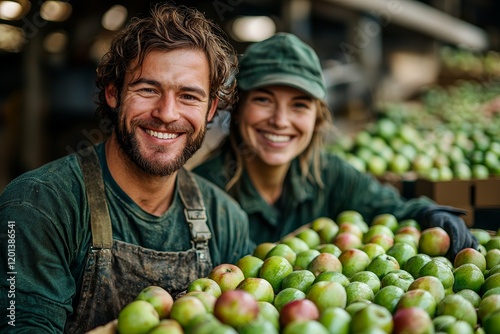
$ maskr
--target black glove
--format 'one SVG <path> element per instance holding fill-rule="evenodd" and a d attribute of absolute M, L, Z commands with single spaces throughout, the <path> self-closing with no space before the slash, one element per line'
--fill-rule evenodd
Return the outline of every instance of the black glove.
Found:
<path fill-rule="evenodd" d="M 420 221 L 422 229 L 433 227 L 439 227 L 445 230 L 450 237 L 451 244 L 448 253 L 446 254 L 447 258 L 453 262 L 455 257 L 458 252 L 465 248 L 471 248 L 478 249 L 479 243 L 475 237 L 469 230 L 465 224 L 464 220 L 459 215 L 466 215 L 466 211 L 452 207 L 444 206 L 436 206 L 423 210 Z"/>

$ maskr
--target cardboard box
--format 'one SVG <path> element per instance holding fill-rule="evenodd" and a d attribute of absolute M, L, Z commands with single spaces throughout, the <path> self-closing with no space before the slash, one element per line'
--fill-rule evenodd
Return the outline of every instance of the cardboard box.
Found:
<path fill-rule="evenodd" d="M 425 196 L 430 198 L 439 204 L 456 206 L 461 207 L 468 207 L 472 205 L 473 181 L 467 180 L 434 181 L 423 179 L 418 179 L 415 183 L 415 197 Z"/>
<path fill-rule="evenodd" d="M 473 205 L 477 208 L 500 208 L 500 177 L 496 177 L 485 180 L 474 180 L 474 194 Z"/>

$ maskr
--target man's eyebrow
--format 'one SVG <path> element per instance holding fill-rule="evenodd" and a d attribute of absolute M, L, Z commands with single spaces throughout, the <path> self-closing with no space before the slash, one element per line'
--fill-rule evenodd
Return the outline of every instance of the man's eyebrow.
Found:
<path fill-rule="evenodd" d="M 160 87 L 161 85 L 158 81 L 150 79 L 144 78 L 138 78 L 138 79 L 129 83 L 129 87 L 132 87 L 141 84 L 147 84 L 156 87 Z M 178 90 L 185 92 L 193 92 L 198 94 L 202 97 L 205 98 L 207 95 L 204 89 L 194 86 L 181 86 L 177 88 Z"/>

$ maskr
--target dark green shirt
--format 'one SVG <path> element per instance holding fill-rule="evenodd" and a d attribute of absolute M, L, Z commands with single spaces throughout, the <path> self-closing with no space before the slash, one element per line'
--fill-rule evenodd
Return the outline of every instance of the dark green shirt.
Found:
<path fill-rule="evenodd" d="M 231 189 L 230 193 L 240 204 L 249 216 L 251 237 L 257 244 L 266 241 L 276 241 L 285 235 L 321 216 L 329 217 L 335 220 L 338 214 L 345 210 L 356 210 L 362 214 L 366 222 L 370 223 L 376 215 L 384 213 L 393 213 L 399 220 L 408 219 L 416 219 L 420 211 L 434 203 L 430 199 L 424 198 L 404 200 L 393 187 L 382 184 L 369 174 L 361 173 L 335 155 L 326 152 L 321 155 L 321 177 L 324 184 L 324 188 L 313 182 L 303 179 L 301 175 L 298 159 L 293 161 L 286 177 L 282 194 L 275 205 L 268 204 L 257 191 L 246 172 L 244 172 L 238 184 Z M 225 145 L 221 151 L 193 170 L 224 189 L 234 172 L 235 166 L 235 160 L 229 152 L 229 148 Z"/>
<path fill-rule="evenodd" d="M 72 300 L 78 295 L 87 253 L 90 245 L 91 237 L 88 203 L 85 194 L 82 174 L 76 155 L 69 155 L 25 174 L 12 181 L 0 197 L 0 247 L 1 251 L 0 264 L 0 295 L 1 304 L 0 333 L 6 329 L 26 333 L 62 333 L 67 315 L 72 311 Z M 183 251 L 191 248 L 189 228 L 185 220 L 183 204 L 177 191 L 168 212 L 159 217 L 145 212 L 126 195 L 112 178 L 105 162 L 104 146 L 100 144 L 97 148 L 104 176 L 106 194 L 113 232 L 114 239 L 161 251 Z M 213 266 L 222 263 L 234 263 L 243 256 L 252 252 L 254 246 L 248 237 L 248 219 L 237 203 L 218 188 L 195 175 L 203 197 L 208 217 L 207 223 L 212 233 L 209 244 Z M 15 285 L 10 285 L 7 253 L 8 245 L 15 242 L 14 269 Z M 15 301 L 15 327 L 9 326 L 6 311 L 11 301 Z M 7 298 L 9 292 L 14 292 L 15 296 Z M 7 236 L 8 230 L 15 231 Z"/>

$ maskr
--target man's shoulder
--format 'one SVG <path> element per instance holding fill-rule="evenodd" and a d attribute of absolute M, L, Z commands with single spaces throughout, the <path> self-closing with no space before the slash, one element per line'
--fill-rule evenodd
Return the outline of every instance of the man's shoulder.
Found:
<path fill-rule="evenodd" d="M 75 187 L 81 184 L 81 173 L 76 155 L 70 154 L 47 163 L 35 169 L 25 172 L 14 179 L 5 187 L 2 197 L 11 194 L 22 194 L 27 195 L 30 191 L 37 192 L 42 191 L 44 188 L 46 192 L 74 191 Z"/>

